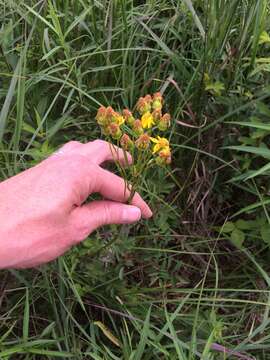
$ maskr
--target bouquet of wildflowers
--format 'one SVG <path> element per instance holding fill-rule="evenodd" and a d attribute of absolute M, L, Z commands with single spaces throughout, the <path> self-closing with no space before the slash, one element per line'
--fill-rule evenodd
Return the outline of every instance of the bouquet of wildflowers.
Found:
<path fill-rule="evenodd" d="M 161 133 L 166 131 L 170 127 L 171 121 L 171 117 L 169 113 L 162 114 L 162 110 L 164 101 L 161 93 L 157 92 L 153 96 L 149 95 L 139 98 L 134 113 L 127 109 L 125 109 L 120 113 L 116 111 L 111 107 L 100 107 L 97 112 L 96 119 L 106 139 L 112 146 L 112 153 L 114 153 L 114 145 L 120 146 L 125 152 L 130 152 L 133 158 L 133 164 L 128 167 L 128 172 L 120 166 L 121 172 L 131 192 L 130 201 L 134 194 L 141 178 L 144 172 L 151 167 L 155 165 L 161 166 L 165 166 L 171 163 L 171 151 L 169 142 L 167 138 L 161 136 Z"/>

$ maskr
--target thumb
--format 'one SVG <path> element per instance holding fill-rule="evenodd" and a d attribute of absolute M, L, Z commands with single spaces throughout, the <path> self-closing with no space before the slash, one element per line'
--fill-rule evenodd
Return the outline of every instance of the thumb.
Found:
<path fill-rule="evenodd" d="M 134 206 L 111 201 L 103 201 L 94 201 L 90 203 L 77 208 L 73 210 L 72 217 L 72 226 L 75 231 L 74 235 L 76 242 L 84 240 L 90 233 L 98 228 L 98 227 L 109 224 L 127 224 L 135 222 L 141 219 L 141 211 L 138 207 Z"/>

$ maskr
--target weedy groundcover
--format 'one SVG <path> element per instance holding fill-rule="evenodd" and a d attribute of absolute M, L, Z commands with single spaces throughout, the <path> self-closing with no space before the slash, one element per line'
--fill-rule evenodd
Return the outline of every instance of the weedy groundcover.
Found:
<path fill-rule="evenodd" d="M 120 146 L 126 153 L 126 167 L 117 162 L 111 169 L 123 177 L 132 197 L 135 191 L 139 191 L 154 211 L 153 219 L 120 229 L 116 226 L 102 228 L 59 260 L 41 268 L 28 271 L 5 271 L 0 273 L 0 358 L 7 359 L 190 359 L 269 359 L 270 349 L 269 333 L 270 269 L 269 242 L 269 164 L 270 128 L 269 85 L 270 47 L 269 0 L 148 0 L 144 1 L 126 0 L 47 0 L 1 0 L 0 9 L 0 179 L 5 179 L 43 160 L 69 139 L 85 142 L 102 137 L 111 143 L 112 154 Z M 130 153 L 134 162 L 128 166 Z"/>

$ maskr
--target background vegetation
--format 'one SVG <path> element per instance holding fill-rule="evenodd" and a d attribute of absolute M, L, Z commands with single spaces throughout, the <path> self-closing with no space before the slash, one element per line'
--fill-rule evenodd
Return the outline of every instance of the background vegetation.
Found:
<path fill-rule="evenodd" d="M 133 108 L 137 97 L 161 90 L 166 100 L 167 110 L 173 115 L 173 126 L 169 136 L 173 145 L 173 164 L 168 171 L 160 169 L 147 175 L 142 183 L 141 192 L 155 211 L 154 219 L 130 227 L 129 239 L 117 238 L 112 246 L 106 246 L 119 232 L 118 227 L 106 227 L 95 233 L 81 245 L 56 262 L 35 270 L 0 272 L 0 359 L 55 359 L 60 358 L 83 359 L 270 359 L 270 272 L 269 162 L 270 116 L 269 97 L 270 45 L 269 0 L 44 0 L 0 0 L 0 104 L 0 175 L 1 181 L 40 161 L 65 142 L 74 139 L 84 142 L 100 137 L 94 118 L 99 105 Z"/>

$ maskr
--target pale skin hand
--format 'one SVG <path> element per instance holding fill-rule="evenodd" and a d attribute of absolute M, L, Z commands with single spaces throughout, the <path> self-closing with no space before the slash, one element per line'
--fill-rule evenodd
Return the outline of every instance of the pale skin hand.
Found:
<path fill-rule="evenodd" d="M 99 166 L 104 162 L 115 159 L 116 153 L 112 154 L 111 146 L 103 141 L 97 140 L 86 144 L 82 144 L 78 142 L 70 142 L 63 146 L 60 152 L 47 159 L 36 166 L 0 183 L 0 268 L 29 268 L 48 262 L 56 258 L 86 238 L 89 234 L 102 225 L 132 223 L 142 218 L 148 218 L 152 216 L 152 212 L 148 206 L 136 192 L 131 205 L 125 204 L 129 196 L 123 179 Z M 105 200 L 95 201 L 86 204 L 85 201 L 91 193 L 100 193 Z M 120 161 L 124 161 L 124 156 L 122 150 L 116 149 Z"/>

